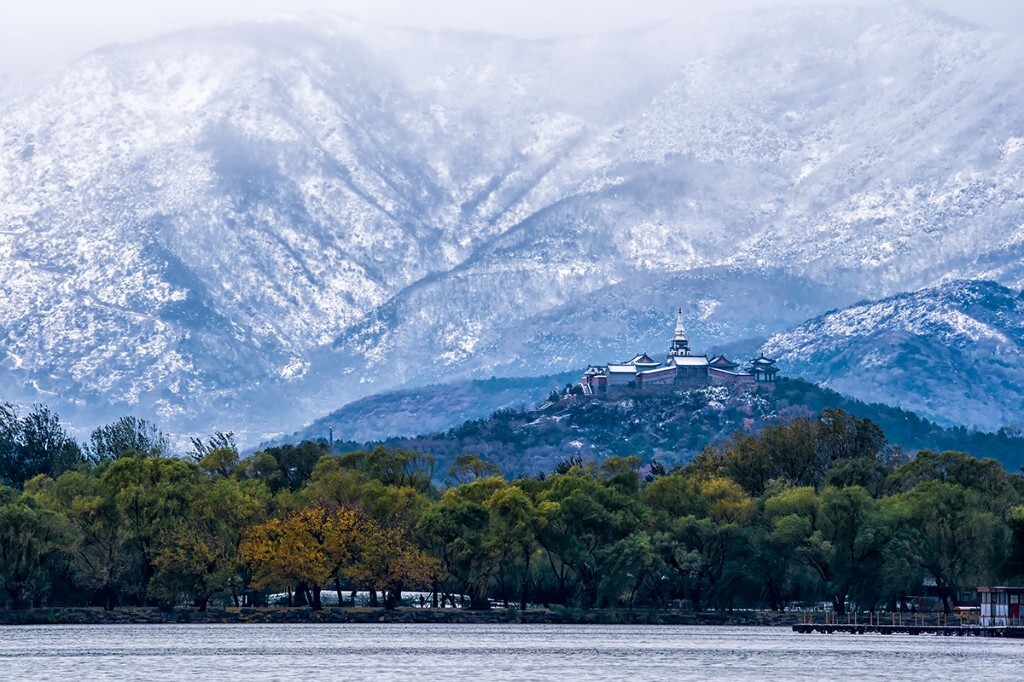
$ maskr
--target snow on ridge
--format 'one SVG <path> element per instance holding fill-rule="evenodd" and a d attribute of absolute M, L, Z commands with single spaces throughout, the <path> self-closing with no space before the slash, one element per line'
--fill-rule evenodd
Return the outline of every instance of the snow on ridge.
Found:
<path fill-rule="evenodd" d="M 1000 84 L 1017 81 L 1019 46 L 903 8 L 772 11 L 748 16 L 722 33 L 677 22 L 601 40 L 529 41 L 406 32 L 370 26 L 299 21 L 192 32 L 90 55 L 16 105 L 0 122 L 0 301 L 0 326 L 10 341 L 6 364 L 52 393 L 78 386 L 183 420 L 217 411 L 194 406 L 199 394 L 235 395 L 240 405 L 268 405 L 282 382 L 333 406 L 365 391 L 344 378 L 367 362 L 406 362 L 376 384 L 423 379 L 439 357 L 448 372 L 487 368 L 519 324 L 618 284 L 727 264 L 743 272 L 783 266 L 818 284 L 846 272 L 824 307 L 848 303 L 847 291 L 874 298 L 936 280 L 935 270 L 956 268 L 967 278 L 978 256 L 991 257 L 983 271 L 1016 276 L 997 248 L 1012 242 L 1024 221 L 1018 195 L 1024 178 L 1019 129 L 991 112 L 1019 109 L 1020 96 Z M 1009 345 L 1000 327 L 962 312 L 944 319 L 913 318 L 921 330 Z M 830 338 L 863 334 L 898 311 L 871 307 L 821 323 Z M 737 303 L 705 290 L 693 315 L 710 329 L 719 328 Z M 548 329 L 553 358 L 572 357 L 582 331 Z M 779 331 L 773 311 L 751 309 L 744 330 Z M 530 362 L 529 347 L 506 356 L 509 364 Z M 250 416 L 234 412 L 240 431 Z M 403 59 L 415 47 L 423 59 Z"/>

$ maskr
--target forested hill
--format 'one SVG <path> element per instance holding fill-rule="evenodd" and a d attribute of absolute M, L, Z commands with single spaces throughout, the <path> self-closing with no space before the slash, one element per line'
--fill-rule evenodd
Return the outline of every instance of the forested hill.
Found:
<path fill-rule="evenodd" d="M 773 392 L 747 387 L 718 386 L 671 392 L 626 391 L 609 397 L 565 396 L 557 402 L 550 401 L 535 409 L 505 409 L 436 434 L 387 439 L 384 445 L 417 451 L 437 457 L 436 474 L 442 478 L 457 455 L 475 454 L 502 468 L 506 475 L 531 474 L 551 470 L 558 463 L 576 455 L 583 460 L 600 459 L 614 455 L 639 455 L 646 463 L 654 459 L 668 466 L 685 462 L 707 445 L 724 440 L 737 432 L 755 432 L 760 426 L 816 414 L 825 408 L 839 408 L 880 425 L 890 443 L 910 451 L 921 449 L 966 451 L 978 457 L 992 457 L 1014 472 L 1024 463 L 1024 439 L 1004 431 L 993 433 L 970 431 L 961 427 L 943 428 L 908 411 L 879 404 L 866 404 L 800 379 L 779 379 Z M 360 449 L 377 444 L 348 442 L 341 449 Z"/>

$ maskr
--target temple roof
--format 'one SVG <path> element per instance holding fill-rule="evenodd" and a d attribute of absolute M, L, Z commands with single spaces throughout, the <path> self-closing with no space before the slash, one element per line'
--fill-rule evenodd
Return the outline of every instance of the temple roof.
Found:
<path fill-rule="evenodd" d="M 642 353 L 637 355 L 625 364 L 631 364 L 635 365 L 642 364 L 650 364 L 657 365 L 658 363 L 651 358 L 645 353 Z"/>
<path fill-rule="evenodd" d="M 638 372 L 638 375 L 652 375 L 665 372 L 673 372 L 677 369 L 673 366 L 662 366 Z"/>
<path fill-rule="evenodd" d="M 709 360 L 709 364 L 718 368 L 732 369 L 738 367 L 739 363 L 731 361 L 725 356 L 720 354 L 713 357 Z"/>
<path fill-rule="evenodd" d="M 751 359 L 749 362 L 756 365 L 770 365 L 775 364 L 776 360 L 766 357 L 763 352 L 762 352 L 758 358 Z"/>
<path fill-rule="evenodd" d="M 709 364 L 706 356 L 671 356 L 670 361 L 674 363 L 678 366 L 686 366 L 691 367 L 698 366 L 706 366 Z"/>

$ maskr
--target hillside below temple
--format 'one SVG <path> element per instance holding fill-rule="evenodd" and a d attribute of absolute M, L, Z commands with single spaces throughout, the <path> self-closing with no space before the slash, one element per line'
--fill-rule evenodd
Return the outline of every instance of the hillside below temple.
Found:
<path fill-rule="evenodd" d="M 773 384 L 779 370 L 774 366 L 775 360 L 762 355 L 749 361 L 746 370 L 739 370 L 739 363 L 731 361 L 724 355 L 717 355 L 709 359 L 706 354 L 697 356 L 691 353 L 685 330 L 681 309 L 679 309 L 675 331 L 665 362 L 658 362 L 645 353 L 639 353 L 628 361 L 589 366 L 580 381 L 584 394 L 593 394 L 617 388 L 661 386 L 682 384 L 690 386 L 718 383 L 754 383 Z"/>

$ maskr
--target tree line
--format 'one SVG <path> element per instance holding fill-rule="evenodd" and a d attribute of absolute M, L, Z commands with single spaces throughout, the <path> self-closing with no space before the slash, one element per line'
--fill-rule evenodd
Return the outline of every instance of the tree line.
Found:
<path fill-rule="evenodd" d="M 833 408 L 708 446 L 688 463 L 671 469 L 633 457 L 612 457 L 593 463 L 570 453 L 550 472 L 508 481 L 496 466 L 474 455 L 459 455 L 444 476 L 434 471 L 434 459 L 414 451 L 386 447 L 338 454 L 322 441 L 271 447 L 242 458 L 230 433 L 194 440 L 188 453 L 172 457 L 168 440 L 152 423 L 129 417 L 95 430 L 83 445 L 68 436 L 57 417 L 41 406 L 23 416 L 11 405 L 2 405 L 0 416 L 0 601 L 16 607 L 48 605 L 165 606 L 262 603 L 270 593 L 286 593 L 289 604 L 321 607 L 323 590 L 335 591 L 341 604 L 353 590 L 368 591 L 373 605 L 395 608 L 409 589 L 430 592 L 432 605 L 540 604 L 592 608 L 784 609 L 787 605 L 829 601 L 836 610 L 898 608 L 920 593 L 927 578 L 947 611 L 971 587 L 1024 578 L 1024 480 L 993 461 L 957 452 L 922 451 L 911 457 L 888 444 L 878 425 Z"/>

